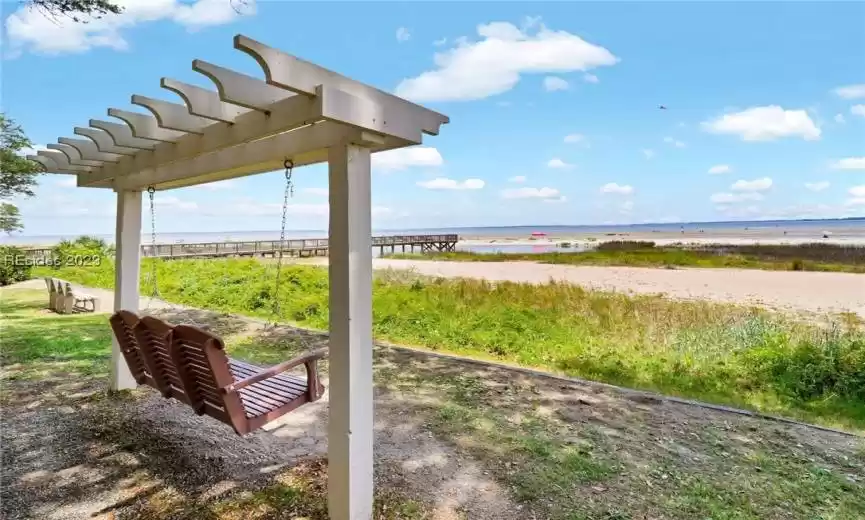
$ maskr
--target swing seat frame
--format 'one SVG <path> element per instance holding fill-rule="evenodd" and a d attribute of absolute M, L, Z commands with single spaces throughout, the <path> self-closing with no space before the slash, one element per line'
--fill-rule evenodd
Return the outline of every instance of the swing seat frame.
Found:
<path fill-rule="evenodd" d="M 316 401 L 322 397 L 325 389 L 318 376 L 317 361 L 327 356 L 327 349 L 316 350 L 271 367 L 265 368 L 229 358 L 224 351 L 224 344 L 218 336 L 194 326 L 186 325 L 172 325 L 158 318 L 147 316 L 141 317 L 131 311 L 119 310 L 111 316 L 110 323 L 123 355 L 137 384 L 153 387 L 166 398 L 172 398 L 192 407 L 196 414 L 209 416 L 231 426 L 239 436 L 250 433 L 305 404 Z M 306 379 L 284 373 L 302 365 L 306 368 Z"/>

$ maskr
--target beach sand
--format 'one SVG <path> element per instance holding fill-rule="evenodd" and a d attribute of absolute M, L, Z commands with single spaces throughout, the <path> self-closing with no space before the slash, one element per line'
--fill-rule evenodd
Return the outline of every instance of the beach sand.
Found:
<path fill-rule="evenodd" d="M 660 246 L 676 244 L 727 244 L 731 245 L 776 244 L 830 243 L 835 244 L 865 246 L 865 226 L 860 225 L 845 227 L 835 227 L 830 231 L 818 227 L 791 227 L 787 229 L 779 227 L 731 228 L 717 229 L 707 228 L 702 231 L 687 229 L 683 232 L 657 231 L 648 230 L 636 232 L 632 230 L 606 233 L 554 234 L 533 239 L 528 236 L 502 236 L 460 235 L 459 246 L 500 245 L 525 245 L 550 246 L 563 242 L 569 242 L 575 246 L 596 244 L 600 242 L 628 240 L 651 241 Z"/>
<path fill-rule="evenodd" d="M 798 313 L 854 312 L 865 320 L 865 275 L 846 273 L 684 268 L 680 269 L 554 265 L 529 262 L 461 262 L 383 259 L 374 259 L 373 266 L 377 269 L 406 269 L 429 276 L 476 278 L 497 281 L 544 283 L 554 280 L 576 284 L 586 288 L 638 294 L 662 294 L 675 299 L 698 300 L 755 305 L 776 310 Z M 317 263 L 326 264 L 328 259 L 316 259 Z"/>

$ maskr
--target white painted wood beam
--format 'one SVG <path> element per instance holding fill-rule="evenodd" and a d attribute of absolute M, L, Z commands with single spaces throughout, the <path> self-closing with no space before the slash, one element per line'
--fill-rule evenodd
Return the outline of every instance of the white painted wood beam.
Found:
<path fill-rule="evenodd" d="M 122 155 L 133 155 L 140 150 L 136 148 L 117 146 L 114 142 L 114 140 L 110 134 L 103 130 L 95 128 L 88 128 L 76 127 L 72 130 L 74 134 L 87 137 L 93 141 L 100 152 Z"/>
<path fill-rule="evenodd" d="M 210 78 L 218 89 L 219 96 L 222 101 L 263 112 L 270 112 L 270 105 L 293 96 L 292 92 L 270 85 L 259 79 L 200 60 L 194 60 L 192 66 L 194 70 Z"/>
<path fill-rule="evenodd" d="M 137 313 L 139 306 L 140 243 L 141 239 L 142 195 L 140 191 L 122 191 L 117 193 L 115 249 L 115 279 L 114 310 L 126 310 Z M 110 386 L 111 390 L 135 389 L 137 385 L 121 352 L 117 339 L 112 337 L 112 348 L 110 368 Z"/>
<path fill-rule="evenodd" d="M 291 159 L 297 167 L 327 161 L 326 149 L 336 143 L 345 142 L 361 143 L 381 149 L 388 149 L 388 144 L 382 142 L 382 137 L 331 122 L 321 122 L 263 139 L 223 149 L 217 152 L 194 156 L 188 160 L 175 162 L 132 175 L 115 178 L 115 189 L 142 189 L 153 184 L 161 189 L 203 183 L 203 177 L 211 181 L 282 169 L 285 159 Z M 79 179 L 80 183 L 94 181 Z"/>
<path fill-rule="evenodd" d="M 388 93 L 354 80 L 241 35 L 235 35 L 234 40 L 234 47 L 252 56 L 263 69 L 268 84 L 278 86 L 301 94 L 314 95 L 319 85 L 340 90 L 357 98 L 364 99 L 380 107 L 385 118 L 393 123 L 399 118 L 405 118 L 419 126 L 424 133 L 437 135 L 441 125 L 450 122 L 448 117 Z"/>
<path fill-rule="evenodd" d="M 113 108 L 109 108 L 107 112 L 108 115 L 122 120 L 128 124 L 132 131 L 133 136 L 157 141 L 173 143 L 185 135 L 186 133 L 160 128 L 158 122 L 155 117 L 133 112 Z"/>
<path fill-rule="evenodd" d="M 69 145 L 49 143 L 45 146 L 49 149 L 60 151 L 66 155 L 71 165 L 81 166 L 100 167 L 103 165 L 103 161 L 84 160 L 77 149 Z"/>
<path fill-rule="evenodd" d="M 69 162 L 68 156 L 62 152 L 54 150 L 39 150 L 36 155 L 40 156 L 47 157 L 53 161 L 59 169 L 71 172 L 92 172 L 95 168 L 87 166 L 73 165 Z"/>
<path fill-rule="evenodd" d="M 190 114 L 209 119 L 229 123 L 233 123 L 237 117 L 250 111 L 250 109 L 221 101 L 219 93 L 207 89 L 192 85 L 169 78 L 161 78 L 162 87 L 175 93 L 183 99 L 188 109 Z"/>
<path fill-rule="evenodd" d="M 329 355 L 330 385 L 328 437 L 328 517 L 335 520 L 371 520 L 373 512 L 374 425 L 372 323 L 371 189 L 371 166 L 369 149 L 352 145 L 333 146 L 328 152 L 329 184 L 329 296 L 330 302 L 329 325 Z"/>
<path fill-rule="evenodd" d="M 86 160 L 90 160 L 106 162 L 115 162 L 119 161 L 122 155 L 114 153 L 108 153 L 99 151 L 96 144 L 92 141 L 88 139 L 76 139 L 61 137 L 57 139 L 59 143 L 71 146 L 78 150 L 81 157 Z"/>
<path fill-rule="evenodd" d="M 132 104 L 144 107 L 154 114 L 158 124 L 161 128 L 183 132 L 201 134 L 204 128 L 214 123 L 212 120 L 191 115 L 186 105 L 176 104 L 139 95 L 132 95 L 131 100 Z"/>
<path fill-rule="evenodd" d="M 51 173 L 68 173 L 61 170 L 58 166 L 51 158 L 43 156 L 35 155 L 27 155 L 26 159 L 36 162 L 40 164 L 44 167 L 45 171 Z"/>
<path fill-rule="evenodd" d="M 106 165 L 89 180 L 93 183 L 108 179 L 119 178 L 137 173 L 155 169 L 175 162 L 191 159 L 197 156 L 214 152 L 240 144 L 264 138 L 321 120 L 320 109 L 316 101 L 305 96 L 291 96 L 271 105 L 271 112 L 270 116 L 258 111 L 250 111 L 238 117 L 233 124 L 218 122 L 207 127 L 202 134 L 187 134 L 175 143 L 161 143 L 153 148 L 153 152 L 141 152 L 132 157 L 123 158 L 118 164 Z"/>
<path fill-rule="evenodd" d="M 117 123 L 91 119 L 89 123 L 90 126 L 105 131 L 112 139 L 115 145 L 127 148 L 132 148 L 140 150 L 153 150 L 158 142 L 152 140 L 135 137 L 130 126 L 126 124 Z"/>

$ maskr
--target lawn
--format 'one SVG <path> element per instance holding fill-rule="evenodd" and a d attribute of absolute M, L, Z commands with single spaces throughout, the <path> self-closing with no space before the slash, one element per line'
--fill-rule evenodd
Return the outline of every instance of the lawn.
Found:
<path fill-rule="evenodd" d="M 476 253 L 467 251 L 437 252 L 422 254 L 392 254 L 389 258 L 421 260 L 439 260 L 481 262 L 532 261 L 551 264 L 648 267 L 677 267 L 732 268 L 795 271 L 820 271 L 865 273 L 865 247 L 827 244 L 777 245 L 706 245 L 698 247 L 655 246 L 653 242 L 616 241 L 604 243 L 594 250 L 569 252 L 565 247 L 560 252 L 539 253 Z"/>
<path fill-rule="evenodd" d="M 406 437 L 409 445 L 420 451 L 426 442 L 444 442 L 454 450 L 462 486 L 481 476 L 498 483 L 521 513 L 512 518 L 544 518 L 552 520 L 657 518 L 679 520 L 698 518 L 751 520 L 805 518 L 852 520 L 865 516 L 865 447 L 860 439 L 683 405 L 665 405 L 589 385 L 531 378 L 494 367 L 479 369 L 457 362 L 425 358 L 422 353 L 376 348 L 377 421 L 400 421 L 398 429 L 414 422 L 429 430 Z M 80 505 L 78 493 L 64 474 L 94 466 L 113 469 L 114 480 L 91 483 L 101 490 L 122 487 L 132 494 L 116 505 L 118 517 L 140 520 L 256 520 L 294 518 L 325 520 L 325 461 L 315 458 L 287 468 L 268 469 L 253 483 L 241 479 L 239 486 L 217 497 L 160 479 L 168 465 L 183 468 L 183 477 L 204 479 L 202 489 L 209 490 L 228 475 L 209 477 L 219 457 L 186 460 L 196 452 L 190 444 L 164 447 L 165 437 L 154 434 L 148 442 L 147 427 L 132 437 L 123 424 L 141 425 L 132 418 L 137 400 L 161 400 L 154 392 L 143 390 L 125 394 L 106 394 L 97 388 L 105 383 L 109 342 L 105 315 L 60 316 L 44 311 L 44 292 L 7 290 L 0 297 L 0 308 L 4 321 L 4 349 L 0 362 L 4 384 L 4 435 L 17 435 L 14 443 L 4 443 L 4 460 L 12 463 L 4 477 L 4 509 L 19 501 L 16 493 L 30 494 L 46 485 L 53 499 L 67 491 L 76 494 L 64 499 Z M 375 520 L 432 520 L 434 506 L 449 498 L 431 487 L 409 497 L 403 488 L 379 484 Z M 54 472 L 35 471 L 53 452 L 38 442 L 58 426 L 39 418 L 54 408 L 74 412 L 68 436 L 93 430 L 92 437 L 74 443 L 82 446 L 80 457 L 57 469 L 55 486 L 47 486 Z M 230 353 L 277 359 L 287 358 L 285 338 L 259 337 L 237 328 L 225 335 Z M 69 382 L 81 383 L 90 380 L 89 392 L 66 390 Z M 254 437 L 244 442 L 261 451 L 268 445 Z M 40 435 L 24 435 L 30 424 L 40 424 Z M 377 453 L 377 464 L 386 467 L 387 451 Z M 130 461 L 143 457 L 150 462 L 141 469 Z M 441 472 L 433 465 L 415 473 Z M 23 442 L 35 443 L 15 450 Z"/>
<path fill-rule="evenodd" d="M 833 426 L 858 429 L 865 427 L 865 331 L 856 319 L 839 320 L 826 326 L 806 324 L 754 308 L 699 302 L 680 302 L 654 296 L 632 296 L 591 291 L 560 283 L 537 285 L 469 280 L 424 279 L 402 272 L 378 272 L 374 288 L 374 333 L 378 339 L 536 368 L 604 382 L 767 412 Z M 157 261 L 162 296 L 171 301 L 194 307 L 272 319 L 274 267 L 254 260 L 228 259 L 224 260 Z M 284 268 L 280 292 L 281 320 L 318 330 L 326 329 L 328 317 L 328 280 L 325 268 L 291 265 Z M 89 286 L 112 288 L 114 268 L 108 260 L 99 267 L 53 270 L 54 275 Z M 152 288 L 144 279 L 149 270 L 149 259 L 143 267 L 142 293 L 148 294 Z"/>

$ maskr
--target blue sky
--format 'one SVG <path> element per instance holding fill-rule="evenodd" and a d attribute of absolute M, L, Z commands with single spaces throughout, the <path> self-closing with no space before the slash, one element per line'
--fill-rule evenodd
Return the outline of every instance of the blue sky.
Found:
<path fill-rule="evenodd" d="M 199 58 L 261 77 L 254 60 L 232 48 L 231 37 L 240 33 L 379 88 L 402 95 L 451 117 L 439 136 L 427 136 L 424 147 L 376 158 L 373 175 L 374 227 L 389 228 L 541 224 L 589 224 L 851 216 L 865 216 L 865 3 L 716 3 L 694 2 L 585 3 L 249 2 L 239 15 L 223 0 L 127 0 L 127 13 L 78 27 L 68 20 L 48 21 L 14 3 L 3 2 L 3 110 L 20 123 L 36 145 L 54 142 L 91 118 L 107 119 L 107 107 L 134 110 L 128 96 L 135 93 L 177 102 L 175 95 L 158 87 L 162 75 L 213 88 L 207 79 L 191 70 L 191 60 Z M 165 232 L 277 229 L 283 175 L 275 172 L 215 185 L 158 193 L 160 229 Z M 28 235 L 113 231 L 114 195 L 110 191 L 69 187 L 69 177 L 44 176 L 35 199 L 19 201 Z M 298 170 L 289 226 L 295 229 L 326 229 L 326 168 L 315 166 Z"/>

